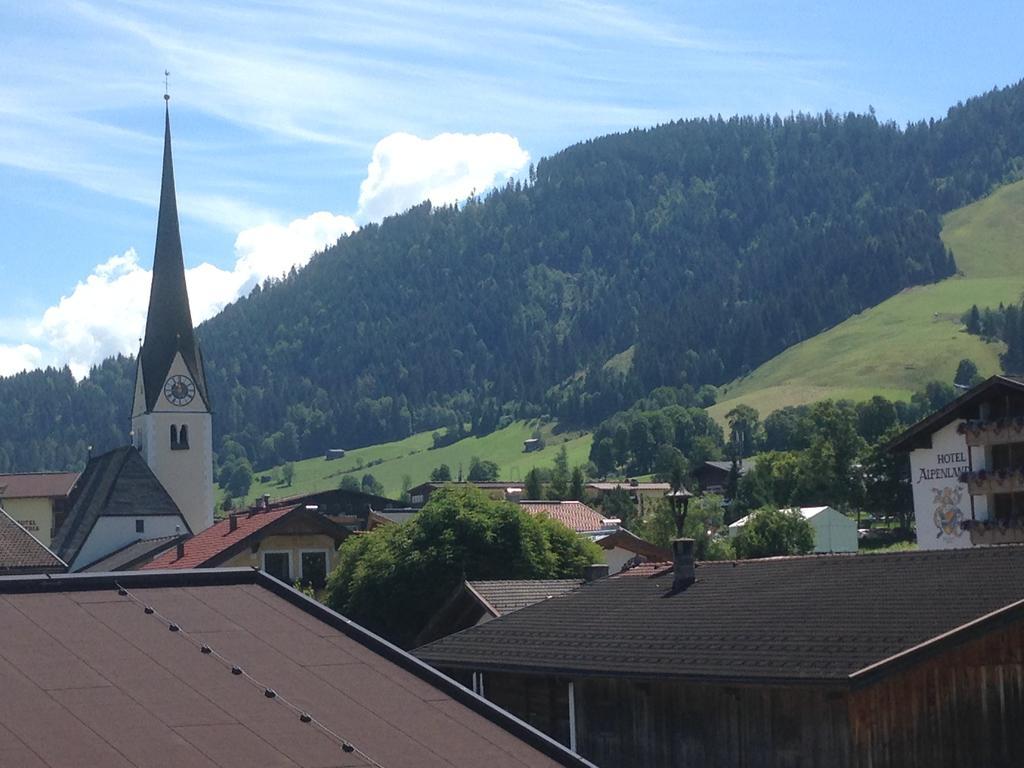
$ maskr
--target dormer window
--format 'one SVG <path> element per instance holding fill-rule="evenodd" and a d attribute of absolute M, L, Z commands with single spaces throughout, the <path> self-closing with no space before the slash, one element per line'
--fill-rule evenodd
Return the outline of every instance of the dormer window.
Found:
<path fill-rule="evenodd" d="M 170 444 L 171 450 L 189 450 L 188 425 L 170 425 Z"/>

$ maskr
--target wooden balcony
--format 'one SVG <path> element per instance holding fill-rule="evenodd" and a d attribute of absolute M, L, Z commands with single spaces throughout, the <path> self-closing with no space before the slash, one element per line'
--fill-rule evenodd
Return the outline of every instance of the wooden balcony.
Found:
<path fill-rule="evenodd" d="M 972 545 L 1016 544 L 1024 542 L 1024 521 L 1014 519 L 1006 523 L 995 521 L 964 521 L 963 528 L 969 533 Z"/>
<path fill-rule="evenodd" d="M 1017 417 L 986 420 L 969 420 L 962 423 L 958 426 L 958 432 L 964 436 L 968 446 L 977 447 L 1012 444 L 1013 443 L 1024 443 L 1024 418 Z"/>
<path fill-rule="evenodd" d="M 967 485 L 969 494 L 975 496 L 1010 493 L 1024 492 L 1024 467 L 1011 470 L 981 470 L 963 473 L 959 478 L 961 482 Z"/>

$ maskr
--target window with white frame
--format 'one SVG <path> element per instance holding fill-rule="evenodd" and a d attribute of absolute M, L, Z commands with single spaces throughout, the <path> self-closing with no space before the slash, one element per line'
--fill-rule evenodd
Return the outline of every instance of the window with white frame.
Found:
<path fill-rule="evenodd" d="M 301 552 L 300 560 L 301 568 L 301 580 L 304 585 L 309 585 L 316 589 L 320 589 L 325 586 L 327 574 L 327 550 L 314 550 Z"/>
<path fill-rule="evenodd" d="M 288 584 L 292 583 L 291 572 L 291 556 L 289 551 L 267 551 L 262 554 L 263 570 L 268 574 Z"/>

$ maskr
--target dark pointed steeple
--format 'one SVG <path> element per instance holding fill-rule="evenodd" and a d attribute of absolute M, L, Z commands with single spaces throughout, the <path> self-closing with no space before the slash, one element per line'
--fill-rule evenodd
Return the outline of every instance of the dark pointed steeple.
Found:
<path fill-rule="evenodd" d="M 147 411 L 152 410 L 156 404 L 176 354 L 180 352 L 196 386 L 197 393 L 209 409 L 209 403 L 201 354 L 194 335 L 187 291 L 174 184 L 169 116 L 169 107 L 165 107 L 165 133 L 161 191 L 152 281 L 145 336 L 140 355 Z"/>

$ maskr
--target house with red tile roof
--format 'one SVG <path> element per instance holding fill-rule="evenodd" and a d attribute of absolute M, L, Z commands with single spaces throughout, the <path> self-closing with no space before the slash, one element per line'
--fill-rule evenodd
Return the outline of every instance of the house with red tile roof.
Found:
<path fill-rule="evenodd" d="M 3 638 L 0 677 L 0 766 L 15 768 L 58 766 L 233 768 L 240 766 L 328 766 L 354 768 L 521 768 L 595 768 L 547 736 L 344 617 L 264 573 L 247 568 L 0 578 L 0 623 Z"/>
<path fill-rule="evenodd" d="M 78 472 L 38 472 L 40 473 L 0 474 L 0 505 L 23 527 L 46 546 L 50 545 L 52 539 L 68 510 L 68 499 L 79 476 Z"/>
<path fill-rule="evenodd" d="M 572 530 L 580 534 L 595 537 L 599 535 L 611 533 L 619 527 L 621 520 L 614 518 L 608 518 L 582 502 L 573 500 L 567 501 L 553 501 L 525 500 L 518 503 L 528 512 L 534 515 L 543 515 L 562 523 Z"/>
<path fill-rule="evenodd" d="M 286 583 L 300 582 L 320 588 L 335 565 L 338 546 L 352 532 L 321 513 L 316 506 L 301 504 L 232 514 L 191 538 L 180 541 L 140 567 L 145 570 L 207 568 L 248 566 L 263 570 Z"/>

